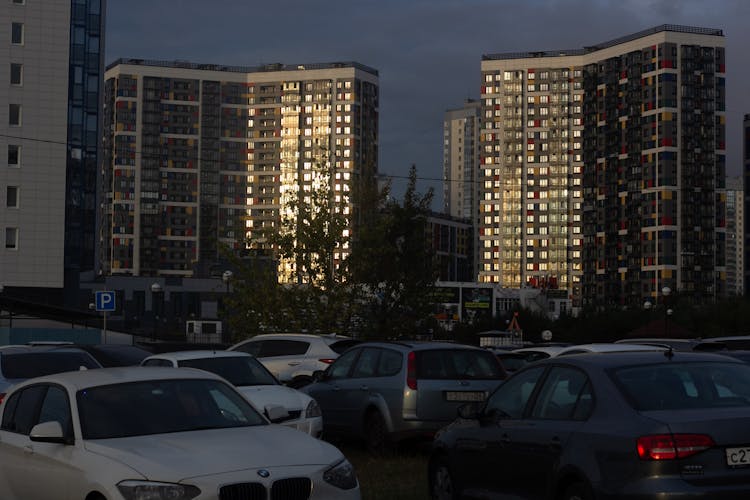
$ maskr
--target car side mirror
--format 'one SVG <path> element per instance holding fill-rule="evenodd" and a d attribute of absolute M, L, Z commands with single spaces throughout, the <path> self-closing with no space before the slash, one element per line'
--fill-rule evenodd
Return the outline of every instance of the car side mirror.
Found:
<path fill-rule="evenodd" d="M 480 418 L 481 410 L 483 403 L 481 402 L 471 402 L 460 405 L 458 408 L 457 413 L 459 418 L 464 419 L 476 420 Z"/>
<path fill-rule="evenodd" d="M 280 405 L 268 405 L 264 408 L 267 418 L 273 423 L 278 423 L 283 421 L 289 418 L 289 414 L 288 410 L 284 407 Z"/>
<path fill-rule="evenodd" d="M 60 422 L 56 421 L 49 421 L 47 422 L 39 423 L 32 428 L 29 436 L 31 441 L 36 442 L 41 442 L 63 444 L 70 444 L 70 439 L 65 436 Z"/>

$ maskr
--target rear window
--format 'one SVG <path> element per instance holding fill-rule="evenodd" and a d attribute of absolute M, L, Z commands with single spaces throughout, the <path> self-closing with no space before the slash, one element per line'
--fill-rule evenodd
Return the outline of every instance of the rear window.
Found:
<path fill-rule="evenodd" d="M 114 346 L 101 345 L 89 347 L 91 353 L 104 367 L 127 366 L 133 366 L 138 365 L 147 357 L 151 356 L 150 352 L 135 346 L 123 345 Z"/>
<path fill-rule="evenodd" d="M 352 340 L 345 340 L 337 341 L 329 345 L 330 349 L 340 355 L 345 351 L 351 347 L 362 342 L 358 340 L 350 339 Z"/>
<path fill-rule="evenodd" d="M 466 349 L 443 349 L 439 350 L 417 351 L 416 365 L 417 369 L 417 378 L 426 379 L 503 379 L 504 375 L 500 365 L 494 354 L 487 351 Z"/>
<path fill-rule="evenodd" d="M 179 366 L 201 369 L 219 375 L 231 383 L 235 386 L 268 385 L 276 385 L 277 381 L 255 358 L 242 356 L 243 357 L 221 357 L 183 360 L 179 362 Z"/>
<path fill-rule="evenodd" d="M 297 355 L 303 355 L 309 350 L 309 342 L 290 340 L 264 340 L 260 352 L 256 357 L 271 357 Z"/>
<path fill-rule="evenodd" d="M 4 377 L 8 379 L 25 379 L 70 371 L 78 371 L 80 367 L 91 368 L 100 368 L 99 364 L 87 353 L 83 352 L 36 352 L 34 353 L 9 353 L 0 355 L 0 368 Z"/>
<path fill-rule="evenodd" d="M 622 368 L 611 371 L 611 376 L 635 409 L 641 411 L 674 410 L 705 408 L 740 407 L 750 406 L 750 366 L 738 363 L 698 362 L 696 363 L 673 363 Z"/>

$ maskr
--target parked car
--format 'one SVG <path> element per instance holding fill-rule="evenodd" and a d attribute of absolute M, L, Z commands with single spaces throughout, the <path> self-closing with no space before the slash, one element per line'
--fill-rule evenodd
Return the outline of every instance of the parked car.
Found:
<path fill-rule="evenodd" d="M 133 367 L 123 367 L 81 372 L 69 372 L 30 380 L 13 388 L 0 408 L 0 490 L 6 499 L 193 499 L 280 498 L 291 499 L 360 499 L 359 486 L 352 466 L 335 446 L 284 426 L 272 425 L 234 388 L 219 376 L 200 370 Z"/>
<path fill-rule="evenodd" d="M 151 355 L 151 352 L 135 345 L 125 344 L 76 344 L 75 346 L 89 353 L 104 367 L 129 366 L 136 366 L 140 364 L 142 360 Z"/>
<path fill-rule="evenodd" d="M 145 358 L 142 362 L 142 366 L 160 366 L 197 368 L 217 374 L 233 384 L 248 400 L 272 422 L 282 424 L 305 432 L 315 437 L 321 437 L 323 426 L 320 408 L 315 400 L 306 394 L 281 384 L 257 359 L 247 353 L 227 351 L 178 351 L 171 353 L 162 353 Z"/>
<path fill-rule="evenodd" d="M 361 341 L 347 337 L 333 334 L 327 335 L 285 333 L 283 334 L 267 334 L 257 335 L 232 346 L 227 350 L 246 352 L 258 358 L 271 372 L 278 379 L 283 383 L 296 388 L 311 383 L 314 371 L 326 369 L 342 352 Z"/>
<path fill-rule="evenodd" d="M 526 361 L 528 363 L 537 361 L 558 355 L 562 351 L 570 346 L 535 346 L 533 347 L 529 347 L 517 349 L 512 352 L 522 355 Z"/>
<path fill-rule="evenodd" d="M 2 401 L 8 389 L 14 385 L 30 378 L 62 372 L 79 370 L 83 368 L 87 369 L 102 368 L 101 364 L 89 354 L 82 350 L 72 346 L 50 345 L 41 346 L 19 345 L 0 348 L 0 401 Z"/>
<path fill-rule="evenodd" d="M 583 354 L 552 358 L 532 364 L 510 377 L 480 406 L 462 406 L 458 419 L 437 434 L 429 464 L 429 486 L 432 499 L 481 498 L 504 498 L 546 500 L 568 500 L 672 498 L 709 500 L 750 498 L 750 366 L 717 354 L 669 351 L 657 352 L 637 351 L 601 355 Z"/>
<path fill-rule="evenodd" d="M 504 371 L 508 374 L 512 373 L 520 369 L 528 363 L 524 355 L 503 349 L 490 349 L 494 354 L 500 363 Z"/>
<path fill-rule="evenodd" d="M 464 402 L 482 400 L 506 377 L 493 352 L 480 348 L 450 343 L 414 342 L 391 342 L 362 343 L 349 349 L 321 374 L 316 375 L 317 381 L 300 389 L 319 401 L 323 415 L 325 435 L 364 439 L 370 451 L 382 452 L 390 443 L 411 437 L 429 437 L 455 417 L 456 408 Z"/>

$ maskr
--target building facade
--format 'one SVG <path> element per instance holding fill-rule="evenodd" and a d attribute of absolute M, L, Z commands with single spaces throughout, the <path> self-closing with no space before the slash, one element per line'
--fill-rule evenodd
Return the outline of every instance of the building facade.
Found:
<path fill-rule="evenodd" d="M 473 260 L 473 227 L 470 219 L 460 219 L 441 214 L 433 214 L 426 219 L 426 228 L 428 245 L 434 255 L 438 280 L 448 282 L 463 282 L 472 281 L 474 277 Z"/>
<path fill-rule="evenodd" d="M 745 222 L 744 187 L 742 177 L 727 178 L 726 187 L 726 266 L 726 294 L 730 296 L 744 296 L 744 271 L 745 239 L 744 228 Z"/>
<path fill-rule="evenodd" d="M 356 190 L 376 182 L 378 127 L 378 71 L 356 63 L 340 63 L 286 66 L 277 64 L 254 68 L 128 59 L 113 62 L 105 73 L 104 143 L 109 155 L 104 159 L 102 175 L 105 199 L 101 239 L 102 273 L 112 275 L 198 277 L 200 267 L 219 261 L 221 244 L 238 250 L 251 244 L 256 248 L 267 248 L 266 230 L 278 228 L 281 213 L 288 209 L 292 197 L 305 201 L 316 184 L 325 181 L 350 222 L 348 235 L 357 222 Z M 281 262 L 280 279 L 292 274 L 293 262 Z M 343 246 L 335 257 L 338 263 L 346 257 L 349 249 Z"/>
<path fill-rule="evenodd" d="M 443 166 L 444 184 L 443 188 L 444 200 L 443 212 L 453 217 L 468 219 L 474 219 L 476 211 L 476 194 L 478 190 L 476 184 L 476 174 L 478 170 L 479 155 L 480 103 L 474 100 L 467 100 L 462 108 L 448 110 L 445 114 L 443 129 Z"/>
<path fill-rule="evenodd" d="M 750 133 L 750 114 L 745 114 L 743 124 L 743 158 L 744 200 L 743 204 L 745 214 L 750 213 Z M 750 221 L 745 217 L 743 226 L 744 234 L 744 263 L 750 262 Z M 744 290 L 750 290 L 750 266 L 744 265 Z"/>
<path fill-rule="evenodd" d="M 485 55 L 482 62 L 482 131 L 480 140 L 479 273 L 480 282 L 496 282 L 508 287 L 539 286 L 567 289 L 575 307 L 641 306 L 646 298 L 656 299 L 665 285 L 698 301 L 710 300 L 722 292 L 725 266 L 722 192 L 725 173 L 725 42 L 721 30 L 665 25 L 599 44 L 574 50 Z"/>
<path fill-rule="evenodd" d="M 11 294 L 32 296 L 35 300 L 73 307 L 78 307 L 80 277 L 82 273 L 93 273 L 96 255 L 97 169 L 104 43 L 105 0 L 52 0 L 41 2 L 14 0 L 0 6 L 0 15 L 5 21 L 0 30 L 8 44 L 4 64 L 0 67 L 3 116 L 0 120 L 0 144 L 6 168 L 0 169 L 0 189 L 3 199 L 0 209 L 3 245 L 0 249 L 0 282 Z"/>

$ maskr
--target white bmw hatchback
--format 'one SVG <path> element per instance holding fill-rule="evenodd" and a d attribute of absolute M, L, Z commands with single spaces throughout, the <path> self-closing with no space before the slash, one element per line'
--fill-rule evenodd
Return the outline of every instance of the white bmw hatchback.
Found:
<path fill-rule="evenodd" d="M 247 353 L 230 351 L 190 350 L 152 355 L 142 361 L 141 366 L 158 366 L 198 368 L 220 375 L 235 386 L 248 400 L 272 422 L 289 426 L 307 433 L 315 437 L 320 437 L 323 429 L 322 413 L 317 403 L 312 397 L 297 390 L 283 385 L 256 359 Z"/>
<path fill-rule="evenodd" d="M 14 386 L 0 406 L 0 490 L 3 500 L 232 500 L 240 498 L 277 500 L 360 499 L 359 486 L 352 466 L 335 446 L 284 426 L 272 425 L 233 387 L 219 376 L 201 370 L 127 367 L 63 373 L 32 379 Z"/>

